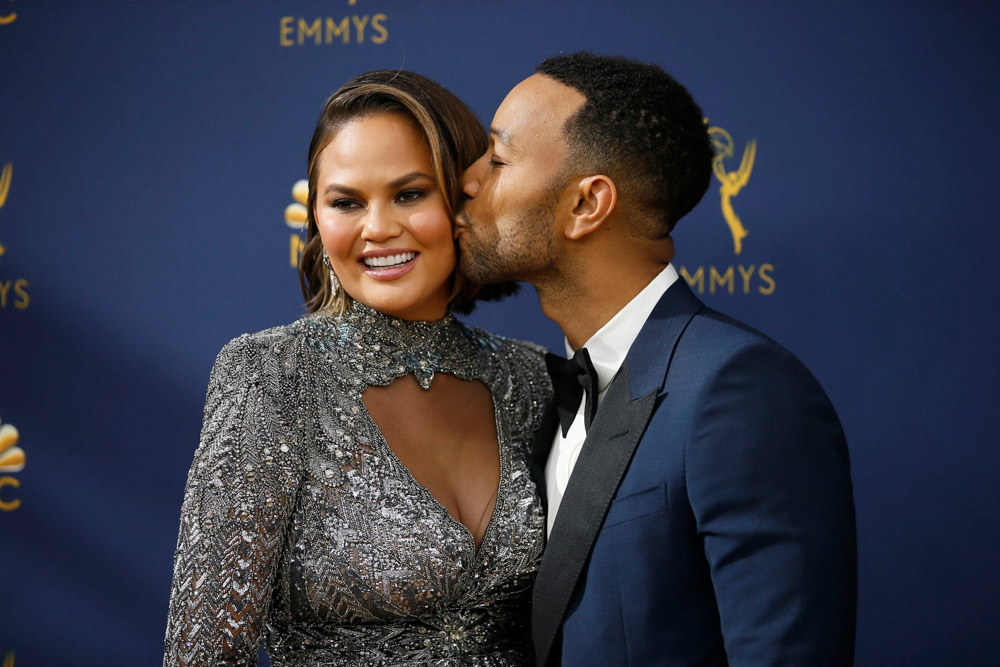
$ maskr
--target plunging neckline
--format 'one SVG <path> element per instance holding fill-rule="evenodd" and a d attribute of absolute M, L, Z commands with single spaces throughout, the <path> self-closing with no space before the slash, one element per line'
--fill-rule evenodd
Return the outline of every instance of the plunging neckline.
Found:
<path fill-rule="evenodd" d="M 375 441 L 376 447 L 381 449 L 380 454 L 386 457 L 421 494 L 438 513 L 444 515 L 449 522 L 457 525 L 464 534 L 466 545 L 471 541 L 472 549 L 472 570 L 477 567 L 484 547 L 493 533 L 506 487 L 505 481 L 509 474 L 509 461 L 506 455 L 510 448 L 504 446 L 509 436 L 492 388 L 480 378 L 465 378 L 453 373 L 448 374 L 462 381 L 483 382 L 490 394 L 493 413 L 497 447 L 499 478 L 495 492 L 496 500 L 488 522 L 478 546 L 473 532 L 467 525 L 452 515 L 448 509 L 426 486 L 419 481 L 397 455 L 389 444 L 380 427 L 370 412 L 363 398 L 363 391 L 359 392 L 358 399 L 361 405 L 362 416 L 368 422 L 376 436 Z"/>

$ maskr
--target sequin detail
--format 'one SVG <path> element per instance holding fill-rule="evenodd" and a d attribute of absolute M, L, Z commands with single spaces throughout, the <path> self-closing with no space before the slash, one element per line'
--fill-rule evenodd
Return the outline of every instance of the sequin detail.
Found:
<path fill-rule="evenodd" d="M 529 445 L 551 391 L 539 347 L 468 327 L 449 316 L 436 322 L 413 322 L 392 318 L 357 304 L 341 317 L 312 315 L 286 326 L 235 339 L 222 349 L 210 377 L 201 441 L 190 470 L 183 503 L 165 643 L 164 665 L 253 665 L 262 640 L 275 667 L 331 665 L 449 665 L 504 666 L 529 664 L 529 600 L 544 541 L 544 518 L 527 467 Z M 388 447 L 360 399 L 367 385 L 384 385 L 409 372 L 427 389 L 438 371 L 485 383 L 493 396 L 500 453 L 500 486 L 494 511 L 478 551 L 471 534 L 413 478 Z"/>

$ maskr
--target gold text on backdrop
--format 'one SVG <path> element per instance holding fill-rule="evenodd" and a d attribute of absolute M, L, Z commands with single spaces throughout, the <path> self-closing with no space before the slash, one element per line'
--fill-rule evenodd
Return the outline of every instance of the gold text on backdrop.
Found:
<path fill-rule="evenodd" d="M 18 310 L 23 310 L 27 308 L 30 302 L 30 298 L 28 294 L 29 280 L 22 278 L 5 278 L 0 275 L 0 310 L 6 309 L 9 305 Z M 0 171 L 0 210 L 6 205 L 11 188 L 13 169 L 13 162 L 7 162 Z M 2 259 L 8 252 L 9 248 L 0 241 L 0 266 L 2 266 Z"/>
<path fill-rule="evenodd" d="M 384 44 L 388 38 L 388 30 L 385 24 L 388 20 L 388 14 L 379 12 L 372 14 L 355 14 L 338 17 L 326 16 L 308 17 L 284 16 L 279 19 L 279 42 L 282 47 L 288 47 L 312 45 L 318 46 L 337 44 L 362 44 L 366 41 L 377 45 Z M 357 0 L 349 0 L 348 5 L 353 7 L 357 4 Z"/>

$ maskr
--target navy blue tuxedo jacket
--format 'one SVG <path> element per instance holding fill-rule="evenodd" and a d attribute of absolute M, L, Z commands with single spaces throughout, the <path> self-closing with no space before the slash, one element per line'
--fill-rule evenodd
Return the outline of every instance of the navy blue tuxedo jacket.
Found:
<path fill-rule="evenodd" d="M 797 358 L 763 335 L 704 306 L 680 279 L 663 296 L 639 334 L 601 404 L 571 476 L 548 541 L 533 593 L 532 627 L 538 665 L 803 665 L 848 665 L 853 661 L 856 601 L 856 536 L 848 454 L 843 431 L 832 405 L 816 380 Z M 558 421 L 551 408 L 536 439 L 531 465 L 536 484 L 544 495 L 544 467 Z"/>

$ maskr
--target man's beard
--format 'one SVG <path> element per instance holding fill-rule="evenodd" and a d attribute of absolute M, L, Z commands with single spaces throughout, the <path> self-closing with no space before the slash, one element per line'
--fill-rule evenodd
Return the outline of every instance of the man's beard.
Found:
<path fill-rule="evenodd" d="M 472 282 L 483 285 L 513 280 L 533 282 L 532 278 L 545 271 L 551 265 L 553 248 L 553 214 L 554 202 L 545 201 L 526 212 L 513 224 L 505 225 L 506 234 L 499 233 L 497 227 L 486 227 L 477 224 L 463 212 L 459 214 L 467 224 L 461 235 L 460 270 Z M 490 230 L 488 236 L 482 233 L 484 229 Z"/>

